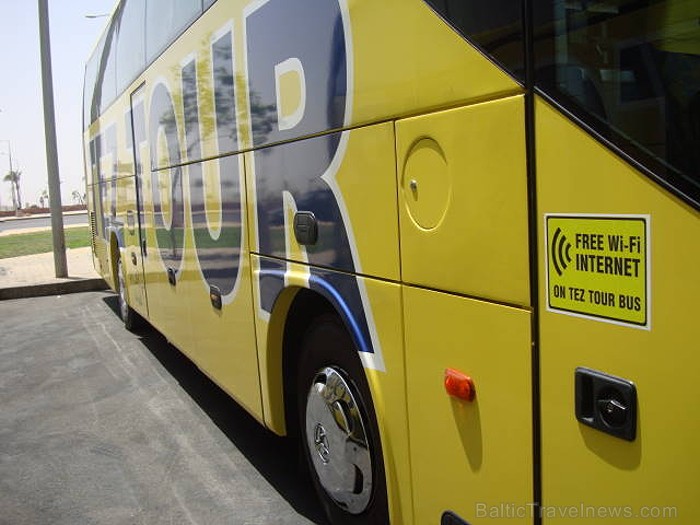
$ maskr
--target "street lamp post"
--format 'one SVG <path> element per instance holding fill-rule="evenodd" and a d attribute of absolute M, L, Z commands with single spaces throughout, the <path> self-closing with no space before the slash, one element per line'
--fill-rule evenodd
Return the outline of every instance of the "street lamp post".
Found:
<path fill-rule="evenodd" d="M 54 103 L 52 78 L 50 42 L 50 35 L 47 0 L 38 0 L 43 98 L 44 106 L 44 118 L 48 179 L 50 201 L 55 273 L 57 278 L 64 278 L 68 276 L 65 248 L 65 244 L 58 164 Z"/>
<path fill-rule="evenodd" d="M 13 170 L 12 162 L 11 145 L 11 141 L 8 139 L 0 139 L 0 142 L 3 142 L 8 144 L 8 149 L 9 167 L 9 171 L 12 172 Z"/>

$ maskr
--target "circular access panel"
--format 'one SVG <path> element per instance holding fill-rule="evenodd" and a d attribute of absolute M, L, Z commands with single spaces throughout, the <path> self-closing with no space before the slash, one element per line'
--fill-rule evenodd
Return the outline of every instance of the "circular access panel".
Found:
<path fill-rule="evenodd" d="M 438 143 L 434 139 L 424 138 L 416 142 L 408 152 L 404 166 L 402 184 L 407 210 L 414 223 L 419 227 L 426 230 L 431 230 L 437 227 L 446 213 L 449 203 L 451 191 L 451 183 L 446 158 Z"/>

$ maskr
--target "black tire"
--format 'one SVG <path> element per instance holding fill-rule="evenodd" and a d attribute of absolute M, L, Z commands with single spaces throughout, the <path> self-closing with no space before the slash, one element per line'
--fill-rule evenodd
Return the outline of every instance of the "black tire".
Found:
<path fill-rule="evenodd" d="M 128 291 L 126 287 L 124 270 L 121 257 L 117 259 L 117 273 L 115 281 L 115 285 L 118 298 L 120 316 L 127 330 L 133 331 L 139 328 L 142 323 L 142 319 L 139 314 L 130 307 L 128 301 Z"/>
<path fill-rule="evenodd" d="M 340 320 L 335 315 L 325 314 L 314 321 L 303 337 L 298 369 L 296 390 L 297 412 L 302 453 L 314 487 L 329 521 L 334 525 L 389 524 L 385 472 L 380 438 L 368 384 L 354 343 Z"/>

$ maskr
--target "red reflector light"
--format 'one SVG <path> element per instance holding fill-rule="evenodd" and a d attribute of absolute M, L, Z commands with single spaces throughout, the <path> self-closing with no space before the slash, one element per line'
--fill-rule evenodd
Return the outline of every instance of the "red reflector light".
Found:
<path fill-rule="evenodd" d="M 449 368 L 445 370 L 444 383 L 446 392 L 451 396 L 468 401 L 472 401 L 475 396 L 475 389 L 473 381 L 469 376 L 459 371 Z"/>

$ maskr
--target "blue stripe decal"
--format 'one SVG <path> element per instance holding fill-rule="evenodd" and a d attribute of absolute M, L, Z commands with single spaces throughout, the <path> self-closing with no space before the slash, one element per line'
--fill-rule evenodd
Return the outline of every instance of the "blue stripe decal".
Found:
<path fill-rule="evenodd" d="M 358 289 L 357 277 L 330 271 L 311 268 L 311 274 L 309 278 L 310 289 L 316 291 L 329 301 L 341 316 L 361 352 L 374 353 L 367 321 L 361 301 L 351 300 L 355 295 L 353 291 Z M 268 292 L 261 300 L 266 311 L 271 312 L 277 298 L 284 288 L 285 271 L 281 269 L 285 263 L 268 259 L 261 259 L 261 268 L 259 278 L 261 289 Z M 262 270 L 263 266 L 268 267 Z"/>
<path fill-rule="evenodd" d="M 325 292 L 323 295 L 330 299 L 333 304 L 339 308 L 347 325 L 349 326 L 360 351 L 364 352 L 373 353 L 372 345 L 368 343 L 365 332 L 362 328 L 366 328 L 366 324 L 362 327 L 357 321 L 355 316 L 341 294 L 329 283 L 320 277 L 312 274 L 310 276 L 310 284 L 315 285 Z M 364 311 L 359 311 L 360 317 L 364 322 Z"/>

